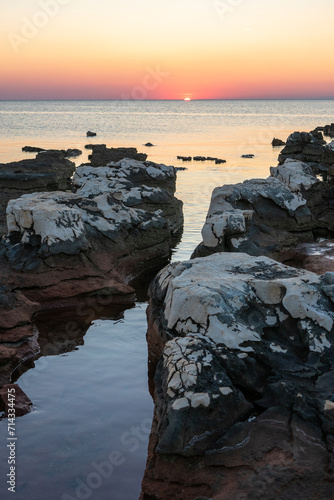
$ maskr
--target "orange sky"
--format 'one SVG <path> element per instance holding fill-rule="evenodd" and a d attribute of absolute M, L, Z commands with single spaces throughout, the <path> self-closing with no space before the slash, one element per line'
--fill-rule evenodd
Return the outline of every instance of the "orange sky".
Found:
<path fill-rule="evenodd" d="M 334 13 L 333 0 L 153 0 L 16 0 L 2 5 L 2 18 L 0 54 L 1 68 L 0 99 L 180 99 L 187 97 L 200 99 L 239 98 L 281 98 L 334 97 L 334 68 L 332 50 L 332 21 Z"/>

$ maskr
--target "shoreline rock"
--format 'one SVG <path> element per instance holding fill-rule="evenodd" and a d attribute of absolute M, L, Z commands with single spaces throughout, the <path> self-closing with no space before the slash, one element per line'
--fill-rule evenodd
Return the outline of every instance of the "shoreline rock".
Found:
<path fill-rule="evenodd" d="M 176 175 L 174 167 L 128 159 L 124 159 L 107 167 L 94 167 L 86 166 L 77 168 L 73 181 L 76 193 L 57 192 L 28 194 L 8 203 L 7 212 L 8 233 L 0 245 L 0 281 L 8 286 L 3 295 L 10 297 L 13 290 L 22 295 L 24 300 L 37 302 L 26 318 L 27 328 L 33 328 L 32 317 L 36 310 L 58 308 L 79 305 L 85 298 L 96 295 L 103 297 L 110 304 L 134 304 L 134 289 L 129 285 L 134 278 L 149 268 L 155 269 L 161 263 L 165 264 L 169 257 L 171 248 L 183 228 L 182 202 L 174 198 Z M 10 371 L 19 363 L 19 351 L 13 343 L 13 349 L 7 355 L 8 360 L 15 359 Z M 6 327 L 3 334 L 11 339 L 11 332 Z M 18 314 L 14 307 L 9 306 L 12 314 Z M 28 334 L 22 330 L 21 342 Z M 31 357 L 37 353 L 35 347 L 30 353 Z M 6 306 L 5 302 L 0 306 L 2 313 Z"/>
<path fill-rule="evenodd" d="M 194 492 L 218 499 L 228 499 L 247 494 L 247 498 L 276 498 L 278 494 L 300 499 L 306 496 L 297 488 L 301 481 L 309 486 L 309 498 L 334 493 L 330 465 L 334 442 L 334 404 L 332 400 L 334 312 L 333 272 L 320 277 L 313 273 L 288 267 L 265 257 L 252 257 L 246 254 L 217 253 L 209 257 L 171 264 L 160 272 L 151 285 L 148 315 L 148 345 L 151 362 L 157 365 L 155 380 L 155 413 L 150 442 L 148 462 L 143 481 L 142 499 L 152 497 L 162 500 L 170 498 L 171 491 L 179 499 L 193 499 Z M 270 480 L 273 473 L 277 480 L 274 486 Z M 258 481 L 263 483 L 259 497 Z M 200 474 L 200 483 L 195 481 Z"/>

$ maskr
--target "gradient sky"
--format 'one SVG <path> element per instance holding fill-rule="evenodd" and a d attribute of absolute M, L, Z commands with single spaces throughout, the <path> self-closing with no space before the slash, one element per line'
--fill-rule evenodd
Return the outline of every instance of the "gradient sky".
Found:
<path fill-rule="evenodd" d="M 334 97 L 333 30 L 334 0 L 11 0 L 0 0 L 1 15 L 0 38 L 0 60 L 1 64 L 0 99 L 181 99 L 187 97 L 195 99 L 243 98 L 299 98 Z M 43 4 L 53 8 L 47 15 L 42 8 Z"/>

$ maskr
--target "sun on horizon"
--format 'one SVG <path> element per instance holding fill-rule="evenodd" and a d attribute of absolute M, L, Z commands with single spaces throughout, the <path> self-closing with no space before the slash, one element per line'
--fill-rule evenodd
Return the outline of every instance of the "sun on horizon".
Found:
<path fill-rule="evenodd" d="M 191 98 L 187 97 L 186 98 L 185 96 L 184 101 L 191 101 Z"/>

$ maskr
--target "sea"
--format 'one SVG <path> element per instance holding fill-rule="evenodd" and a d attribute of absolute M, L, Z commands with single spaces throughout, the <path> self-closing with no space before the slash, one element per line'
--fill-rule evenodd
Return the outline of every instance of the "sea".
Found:
<path fill-rule="evenodd" d="M 65 346 L 61 343 L 63 322 L 50 316 L 40 319 L 39 327 L 44 339 L 43 355 L 28 363 L 14 374 L 13 378 L 33 402 L 33 412 L 17 419 L 17 465 L 16 500 L 138 500 L 146 462 L 148 441 L 154 406 L 148 381 L 146 333 L 146 297 L 141 294 L 133 308 L 101 314 L 91 319 L 80 338 Z M 27 145 L 50 149 L 79 148 L 84 153 L 75 160 L 77 166 L 87 161 L 89 152 L 85 144 L 105 144 L 109 147 L 130 146 L 148 154 L 148 160 L 184 168 L 177 173 L 177 195 L 184 203 L 185 224 L 182 240 L 173 251 L 172 260 L 187 260 L 201 239 L 201 231 L 209 205 L 212 191 L 217 186 L 242 182 L 247 179 L 269 177 L 269 166 L 275 166 L 280 149 L 270 146 L 274 137 L 284 140 L 294 131 L 306 131 L 334 122 L 334 100 L 231 100 L 163 101 L 0 101 L 0 164 L 32 157 L 32 153 L 22 153 L 22 147 Z M 8 490 L 8 432 L 6 418 L 0 421 L 0 490 L 2 499 L 14 498 Z M 222 158 L 227 162 L 218 165 L 211 161 L 199 162 L 178 160 L 177 156 L 208 156 Z M 98 133 L 93 139 L 85 137 L 88 130 Z M 45 339 L 51 339 L 52 349 L 45 349 Z M 143 146 L 150 141 L 155 147 Z M 254 158 L 241 158 L 250 153 Z"/>

